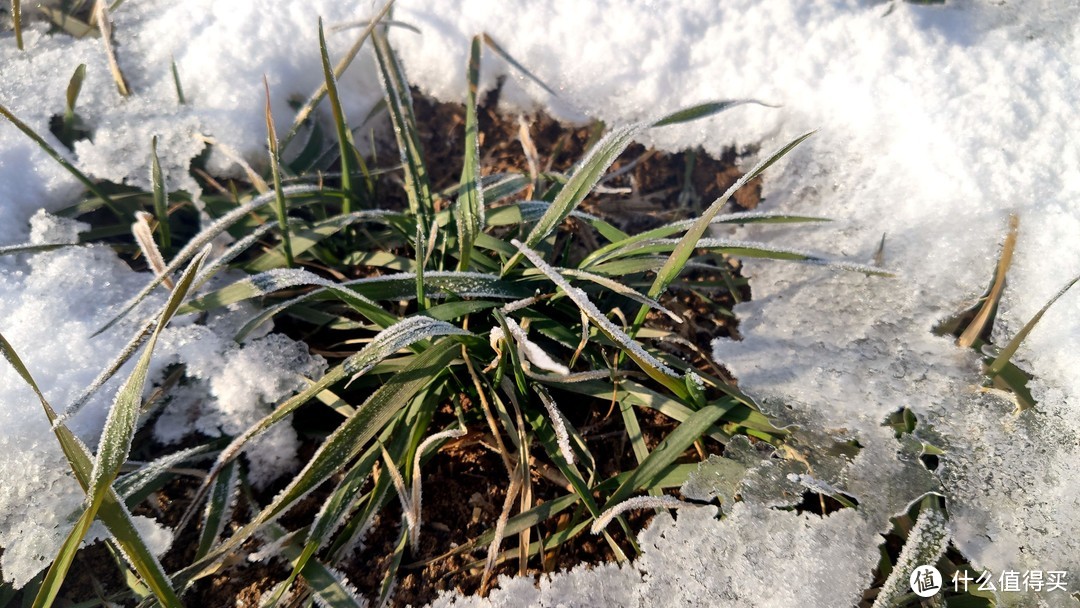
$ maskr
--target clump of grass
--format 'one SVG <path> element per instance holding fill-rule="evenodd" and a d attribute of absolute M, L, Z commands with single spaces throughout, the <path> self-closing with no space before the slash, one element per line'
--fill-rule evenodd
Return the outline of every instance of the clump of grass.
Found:
<path fill-rule="evenodd" d="M 280 143 L 266 102 L 272 188 L 255 193 L 208 194 L 203 201 L 215 222 L 201 233 L 184 235 L 183 218 L 168 207 L 164 181 L 153 151 L 153 192 L 131 194 L 114 201 L 1 107 L 0 113 L 25 131 L 99 195 L 89 207 L 110 204 L 118 223 L 137 217 L 139 240 L 157 276 L 121 314 L 128 315 L 138 301 L 186 266 L 160 319 L 109 366 L 109 376 L 147 340 L 139 365 L 112 408 L 100 454 L 74 448 L 62 423 L 56 431 L 89 498 L 86 510 L 40 588 L 38 606 L 54 599 L 80 540 L 95 517 L 104 520 L 139 575 L 130 579 L 131 592 L 168 606 L 199 580 L 221 571 L 251 538 L 259 537 L 290 564 L 291 575 L 266 596 L 272 606 L 298 584 L 330 606 L 359 606 L 357 595 L 337 569 L 398 494 L 405 518 L 376 597 L 385 604 L 407 556 L 417 564 L 486 548 L 482 589 L 498 564 L 517 560 L 520 573 L 592 528 L 619 559 L 634 549 L 632 529 L 620 513 L 635 506 L 666 507 L 684 504 L 663 493 L 680 486 L 696 464 L 685 459 L 690 447 L 714 442 L 715 450 L 735 434 L 779 444 L 784 436 L 735 385 L 668 354 L 656 344 L 672 332 L 652 329 L 647 340 L 638 338 L 651 310 L 671 316 L 660 302 L 689 266 L 721 253 L 823 263 L 816 255 L 757 244 L 704 239 L 711 224 L 813 221 L 818 218 L 719 214 L 733 193 L 810 135 L 804 135 L 766 157 L 696 219 L 633 235 L 577 209 L 640 132 L 714 114 L 746 101 L 701 104 L 649 122 L 614 129 L 599 139 L 569 173 L 482 173 L 476 96 L 483 45 L 506 55 L 487 35 L 474 38 L 468 58 L 464 161 L 458 185 L 443 192 L 432 190 L 406 77 L 380 24 L 385 11 L 361 35 L 374 46 L 401 161 L 402 180 L 380 179 L 394 170 L 368 170 L 352 139 L 319 27 L 325 86 L 311 96 L 311 109 L 326 97 L 338 142 L 321 147 L 318 127 L 294 127 Z M 271 318 L 300 326 L 334 344 L 366 343 L 226 445 L 209 443 L 198 449 L 215 457 L 175 533 L 198 521 L 198 546 L 190 563 L 166 576 L 127 525 L 112 488 L 131 447 L 146 370 L 157 334 L 173 314 L 196 314 L 253 298 L 265 305 L 236 336 L 237 341 Z M 467 433 L 493 445 L 505 469 L 507 495 L 497 525 L 443 556 L 422 555 L 421 485 L 425 465 L 446 441 Z M 301 470 L 264 505 L 255 500 L 238 457 L 258 437 L 307 404 L 318 401 L 337 413 L 339 420 Z M 587 412 L 617 405 L 635 460 L 612 475 L 590 449 L 590 433 L 577 426 Z M 601 243 L 577 262 L 558 243 L 559 230 L 570 216 L 585 223 Z M 645 409 L 671 420 L 673 429 L 650 448 L 637 417 Z M 305 522 L 288 529 L 277 521 L 316 491 L 323 506 Z M 216 271 L 226 266 L 249 273 L 249 277 L 186 300 Z M 563 484 L 562 494 L 543 502 L 534 501 L 533 477 L 540 467 Z M 226 231 L 237 240 L 219 259 L 208 259 L 204 245 Z M 402 208 L 373 209 L 380 193 L 402 187 Z M 299 173 L 281 160 L 294 140 L 309 170 Z M 231 511 L 237 493 L 249 497 L 250 518 Z M 173 473 L 163 464 L 143 472 L 163 484 Z M 25 373 L 14 352 L 3 342 L 5 355 Z M 157 223 L 158 243 L 152 237 L 148 209 Z M 628 305 L 639 310 L 630 322 L 621 309 Z M 504 551 L 501 546 L 515 537 L 518 546 Z M 540 197 L 522 200 L 526 188 Z M 881 274 L 871 266 L 852 269 Z"/>

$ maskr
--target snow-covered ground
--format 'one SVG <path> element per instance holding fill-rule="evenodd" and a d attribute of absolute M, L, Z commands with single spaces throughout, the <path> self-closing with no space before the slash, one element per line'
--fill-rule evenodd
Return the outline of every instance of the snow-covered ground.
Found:
<path fill-rule="evenodd" d="M 885 234 L 884 263 L 895 278 L 866 277 L 830 269 L 770 262 L 747 262 L 754 300 L 738 308 L 743 342 L 717 341 L 714 354 L 772 414 L 803 426 L 808 455 L 827 440 L 855 438 L 863 448 L 852 462 L 815 461 L 817 478 L 859 499 L 858 510 L 845 509 L 823 519 L 768 508 L 768 501 L 741 503 L 717 521 L 706 508 L 660 516 L 641 537 L 644 553 L 633 566 L 557 575 L 535 590 L 530 581 L 504 581 L 492 604 L 852 605 L 869 584 L 889 517 L 929 490 L 947 496 L 952 542 L 977 566 L 998 576 L 1009 571 L 1065 571 L 1080 578 L 1080 484 L 1069 468 L 1080 456 L 1080 376 L 1074 369 L 1080 346 L 1080 295 L 1071 292 L 1051 308 L 1016 358 L 1035 377 L 1030 386 L 1039 406 L 1016 415 L 1007 396 L 982 390 L 978 357 L 930 331 L 938 321 L 972 304 L 988 285 L 1010 212 L 1020 216 L 1019 239 L 994 338 L 1001 345 L 1080 269 L 1080 145 L 1072 118 L 1080 104 L 1080 4 L 1074 0 L 1011 2 L 950 0 L 943 5 L 818 0 L 623 2 L 402 2 L 394 16 L 422 31 L 395 28 L 393 38 L 414 84 L 446 100 L 463 99 L 465 52 L 470 36 L 485 31 L 560 94 L 554 99 L 487 54 L 483 82 L 510 74 L 502 99 L 509 109 L 541 106 L 563 118 L 628 122 L 717 98 L 755 98 L 781 108 L 744 106 L 693 124 L 654 130 L 645 142 L 669 149 L 759 144 L 765 152 L 810 129 L 819 131 L 766 174 L 766 209 L 832 217 L 830 225 L 739 230 L 738 236 L 869 261 Z M 171 183 L 189 185 L 185 167 L 204 145 L 197 135 L 212 136 L 255 161 L 265 143 L 260 79 L 268 76 L 280 131 L 289 123 L 288 97 L 308 95 L 320 82 L 315 23 L 319 14 L 331 25 L 365 18 L 376 8 L 319 0 L 310 3 L 125 2 L 114 16 L 119 60 L 136 94 L 120 101 L 109 77 L 100 42 L 27 32 L 27 52 L 18 53 L 10 36 L 0 39 L 0 101 L 42 134 L 63 104 L 64 88 L 78 62 L 89 66 L 79 113 L 95 127 L 95 141 L 77 144 L 78 165 L 94 176 L 146 184 L 150 136 L 157 133 Z M 93 356 L 98 344 L 86 339 L 108 303 L 85 297 L 57 304 L 55 314 L 84 325 L 59 352 L 10 312 L 30 304 L 34 286 L 92 265 L 120 302 L 143 282 L 99 250 L 89 254 L 52 253 L 0 267 L 1 330 L 50 380 L 58 403 L 78 392 L 88 379 L 62 371 Z M 26 239 L 28 219 L 38 207 L 59 208 L 77 192 L 74 182 L 12 126 L 0 123 L 0 244 Z M 1 370 L 3 470 L 36 470 L 29 487 L 48 488 L 64 471 L 31 455 L 56 449 L 45 425 L 21 427 L 40 413 L 13 373 Z M 886 416 L 905 406 L 917 413 L 922 437 L 947 451 L 932 476 L 882 423 Z M 348 111 L 361 120 L 381 94 L 369 56 L 362 55 L 342 81 Z M 16 550 L 13 512 L 0 512 L 4 576 L 13 577 L 13 564 L 50 554 L 49 542 Z M 169 65 L 174 57 L 190 104 L 178 106 Z M 335 57 L 350 44 L 356 29 L 328 37 Z M 1067 606 L 1068 593 L 1044 591 L 1042 601 Z M 479 601 L 446 597 L 440 603 L 470 604 Z M 226 171 L 230 162 L 219 156 L 211 166 Z M 83 436 L 93 437 L 93 410 Z"/>

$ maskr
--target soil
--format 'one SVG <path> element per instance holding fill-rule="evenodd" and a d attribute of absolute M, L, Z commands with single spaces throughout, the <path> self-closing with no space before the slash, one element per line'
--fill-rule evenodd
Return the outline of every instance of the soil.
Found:
<path fill-rule="evenodd" d="M 486 548 L 436 559 L 495 526 L 509 482 L 501 458 L 476 434 L 448 443 L 424 468 L 423 531 L 419 548 L 405 552 L 391 606 L 424 605 L 442 592 L 456 590 L 469 594 L 478 593 Z M 608 171 L 617 176 L 603 182 L 609 193 L 589 195 L 581 209 L 599 216 L 631 234 L 698 214 L 741 176 L 736 164 L 741 155 L 755 151 L 729 148 L 717 159 L 698 151 L 667 153 L 632 145 Z M 715 256 L 715 268 L 690 272 L 660 301 L 686 321 L 677 325 L 663 315 L 650 315 L 648 325 L 677 332 L 682 340 L 661 345 L 711 375 L 729 376 L 709 359 L 710 341 L 719 336 L 737 336 L 736 320 L 728 311 L 737 302 L 750 298 L 749 287 L 739 276 L 738 262 Z M 598 126 L 568 127 L 541 113 L 520 117 L 497 113 L 498 91 L 483 100 L 479 115 L 483 173 L 530 170 L 525 147 L 534 146 L 536 167 L 541 171 L 565 171 L 573 165 L 600 133 Z M 438 103 L 417 93 L 413 100 L 434 192 L 458 184 L 463 153 L 464 111 L 460 106 Z M 239 563 L 219 574 L 200 580 L 183 598 L 191 606 L 257 606 L 262 595 L 289 574 L 284 562 Z M 366 537 L 366 546 L 338 566 L 356 588 L 370 599 L 376 595 L 402 529 L 400 506 L 390 499 Z M 571 420 L 587 439 L 591 452 L 603 457 L 609 475 L 634 459 L 619 413 L 602 408 L 578 414 Z M 584 534 L 522 567 L 515 558 L 499 565 L 494 574 L 539 574 L 616 559 L 612 548 L 600 537 Z M 100 543 L 79 556 L 92 567 L 74 568 L 65 586 L 65 596 L 83 599 L 98 597 L 102 589 L 123 589 L 116 563 Z M 141 507 L 171 525 L 193 497 L 198 480 L 182 477 L 159 492 L 156 500 L 174 507 L 160 510 Z M 191 563 L 198 537 L 193 525 L 188 527 L 162 561 L 169 572 Z M 651 410 L 637 410 L 647 444 L 653 448 L 677 423 Z M 292 510 L 280 523 L 290 529 L 309 523 L 329 492 L 328 487 L 312 493 L 303 506 Z M 543 503 L 566 492 L 532 468 L 532 505 Z M 760 201 L 760 183 L 757 179 L 735 195 L 730 211 L 755 209 Z M 584 224 L 571 223 L 561 237 L 583 243 L 583 256 L 594 237 Z M 635 535 L 651 518 L 651 510 L 631 512 L 626 519 Z M 631 543 L 617 525 L 608 530 L 625 555 L 634 556 Z M 436 414 L 435 425 L 453 419 L 450 407 Z M 265 504 L 280 487 L 273 487 L 254 497 Z M 539 532 L 550 535 L 565 521 L 556 519 Z M 319 443 L 308 439 L 302 458 L 310 456 Z M 720 445 L 705 441 L 705 452 L 722 453 Z M 241 498 L 234 527 L 247 515 Z M 691 449 L 685 460 L 698 461 L 704 454 Z M 502 549 L 514 548 L 517 540 L 507 537 Z"/>

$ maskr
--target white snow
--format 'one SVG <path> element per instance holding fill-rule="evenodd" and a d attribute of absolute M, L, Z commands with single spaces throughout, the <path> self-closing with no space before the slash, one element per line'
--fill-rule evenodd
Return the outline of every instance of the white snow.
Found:
<path fill-rule="evenodd" d="M 1003 344 L 1069 279 L 1080 273 L 1080 152 L 1073 119 L 1080 100 L 1080 7 L 1076 0 L 1035 0 L 1023 3 L 957 0 L 931 7 L 900 2 L 803 0 L 550 3 L 401 0 L 394 18 L 421 28 L 421 35 L 396 27 L 392 35 L 412 82 L 443 99 L 462 100 L 468 39 L 484 31 L 560 94 L 554 99 L 485 50 L 482 87 L 510 75 L 501 98 L 510 108 L 544 107 L 564 119 L 601 118 L 611 125 L 628 124 L 712 98 L 754 98 L 783 107 L 741 106 L 715 118 L 649 131 L 644 142 L 671 149 L 759 144 L 766 153 L 806 130 L 819 131 L 766 174 L 764 210 L 832 217 L 834 224 L 754 227 L 718 234 L 868 263 L 885 233 L 884 263 L 896 278 L 869 277 L 832 268 L 748 260 L 754 300 L 737 308 L 743 342 L 717 341 L 715 354 L 772 413 L 806 428 L 805 456 L 841 435 L 865 446 L 855 457 L 816 463 L 813 479 L 859 499 L 859 506 L 819 519 L 774 509 L 768 500 L 736 502 L 719 521 L 701 508 L 660 516 L 641 537 L 645 552 L 632 567 L 606 566 L 547 578 L 536 591 L 531 580 L 502 580 L 490 603 L 634 604 L 847 605 L 867 587 L 889 517 L 929 490 L 947 496 L 951 540 L 978 568 L 1080 571 L 1080 483 L 1070 468 L 1080 455 L 1080 382 L 1074 353 L 1080 352 L 1080 296 L 1070 292 L 1047 313 L 1016 358 L 1035 377 L 1030 386 L 1039 406 L 1017 415 L 1007 397 L 982 390 L 978 358 L 930 332 L 939 320 L 973 303 L 989 282 L 1009 212 L 1021 216 L 1020 236 L 994 339 Z M 61 111 L 68 78 L 79 62 L 89 67 L 77 110 L 94 130 L 93 142 L 80 142 L 69 157 L 92 176 L 146 186 L 150 136 L 158 134 L 163 166 L 173 187 L 195 188 L 186 171 L 207 135 L 224 142 L 258 165 L 266 152 L 260 79 L 268 76 L 279 133 L 288 128 L 290 96 L 306 97 L 321 82 L 314 21 L 320 13 L 330 24 L 367 17 L 376 6 L 333 2 L 154 2 L 125 3 L 113 14 L 119 59 L 135 94 L 121 101 L 109 78 L 99 40 L 45 35 L 41 24 L 26 32 L 27 51 L 19 53 L 7 32 L 0 39 L 0 102 L 43 135 L 51 115 Z M 61 405 L 94 377 L 101 354 L 123 346 L 122 331 L 89 340 L 107 314 L 146 283 L 102 248 L 45 253 L 0 266 L 0 329 L 25 356 L 49 395 Z M 25 580 L 36 569 L 16 560 L 48 554 L 79 498 L 48 429 L 34 402 L 9 368 L 0 371 L 2 469 L 25 471 L 43 487 L 55 483 L 58 499 L 18 485 L 0 494 L 0 541 L 5 579 Z M 78 184 L 14 127 L 0 120 L 0 245 L 28 241 L 27 220 L 40 208 L 58 209 L 74 200 Z M 918 435 L 948 451 L 932 478 L 881 422 L 904 405 L 919 416 Z M 348 112 L 358 123 L 381 95 L 369 55 L 363 53 L 341 82 Z M 244 385 L 244 372 L 207 364 L 206 383 L 224 395 Z M 88 440 L 99 430 L 103 409 L 89 407 L 73 421 Z M 35 499 L 51 505 L 17 534 L 10 526 Z M 808 471 L 771 471 L 745 462 L 748 482 Z M 178 105 L 169 66 L 174 56 L 190 104 Z M 328 33 L 332 57 L 338 57 L 357 32 Z M 221 155 L 210 157 L 211 171 L 235 171 Z M 1040 598 L 1053 605 L 1070 601 L 1060 592 Z"/>

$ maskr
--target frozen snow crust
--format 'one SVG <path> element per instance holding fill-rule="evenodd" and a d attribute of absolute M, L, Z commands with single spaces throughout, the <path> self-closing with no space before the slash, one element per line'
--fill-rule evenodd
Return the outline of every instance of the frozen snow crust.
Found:
<path fill-rule="evenodd" d="M 947 496 L 951 541 L 977 566 L 994 572 L 1030 569 L 1080 571 L 1080 484 L 1068 468 L 1080 455 L 1080 381 L 1074 353 L 1080 352 L 1080 296 L 1071 292 L 1054 306 L 1023 345 L 1016 360 L 1035 375 L 1030 387 L 1039 407 L 1017 415 L 1007 397 L 983 390 L 977 357 L 930 333 L 937 321 L 973 303 L 989 282 L 1009 212 L 1021 216 L 1020 236 L 994 339 L 1002 344 L 1080 269 L 1080 153 L 1073 116 L 1080 103 L 1080 5 L 1070 0 L 1011 3 L 950 0 L 942 7 L 898 2 L 754 1 L 592 2 L 402 2 L 394 17 L 422 29 L 420 35 L 398 28 L 392 36 L 413 82 L 444 100 L 462 99 L 467 39 L 485 31 L 560 94 L 553 99 L 487 53 L 483 83 L 510 74 L 501 99 L 511 107 L 541 106 L 566 119 L 599 118 L 616 125 L 716 98 L 755 98 L 783 108 L 741 107 L 710 120 L 652 131 L 646 143 L 672 149 L 760 143 L 765 152 L 810 129 L 820 131 L 765 176 L 767 210 L 829 216 L 838 222 L 821 226 L 740 230 L 738 236 L 869 261 L 885 235 L 884 263 L 897 277 L 886 279 L 776 262 L 746 262 L 755 299 L 737 309 L 744 341 L 715 343 L 716 359 L 731 368 L 768 413 L 802 426 L 804 457 L 829 443 L 855 438 L 864 448 L 852 457 L 815 460 L 814 480 L 857 498 L 860 506 L 820 518 L 776 510 L 782 500 L 753 492 L 755 479 L 774 479 L 768 464 L 748 462 L 738 486 L 748 498 L 717 517 L 712 507 L 659 516 L 640 538 L 645 553 L 632 565 L 573 570 L 541 581 L 504 579 L 489 600 L 443 596 L 438 605 L 854 605 L 868 585 L 888 518 L 930 490 Z M 78 111 L 95 129 L 94 141 L 76 145 L 77 164 L 95 177 L 146 185 L 150 136 L 158 134 L 169 183 L 191 189 L 187 166 L 210 135 L 257 163 L 264 141 L 259 80 L 267 74 L 280 130 L 287 127 L 289 95 L 307 96 L 320 82 L 314 18 L 321 14 L 330 25 L 368 16 L 374 7 L 328 2 L 126 2 L 114 16 L 119 59 L 136 94 L 121 102 L 108 76 L 99 42 L 28 32 L 26 53 L 0 39 L 0 101 L 41 134 L 63 105 L 63 89 L 78 62 L 89 67 Z M 148 279 L 127 271 L 106 249 L 90 248 L 44 254 L 0 267 L 1 326 L 57 404 L 71 398 L 96 374 L 97 348 L 115 352 L 127 335 L 87 339 L 112 301 L 121 302 Z M 81 500 L 41 413 L 13 373 L 0 372 L 3 469 L 27 471 L 31 489 L 6 484 L 0 500 L 4 577 L 25 581 L 63 538 L 65 517 Z M 75 182 L 5 122 L 0 125 L 0 244 L 26 240 L 26 220 L 41 206 L 55 209 L 73 200 Z M 899 443 L 881 422 L 900 407 L 912 408 L 920 420 L 916 436 L 947 450 L 933 475 L 917 461 L 918 442 Z M 380 95 L 369 57 L 363 54 L 341 82 L 348 112 L 360 121 Z M 109 291 L 108 296 L 56 301 L 44 288 L 55 280 L 76 281 L 80 290 Z M 108 400 L 75 418 L 76 430 L 93 446 Z M 226 364 L 201 361 L 209 392 L 230 393 Z M 169 71 L 170 56 L 175 57 L 190 105 L 178 106 Z M 1059 592 L 1004 600 L 1066 606 L 1073 600 Z M 23 521 L 31 494 L 50 505 L 35 522 Z M 354 35 L 330 33 L 331 56 L 339 56 Z M 65 336 L 17 335 L 62 321 Z M 220 173 L 237 169 L 220 155 L 210 165 Z"/>

